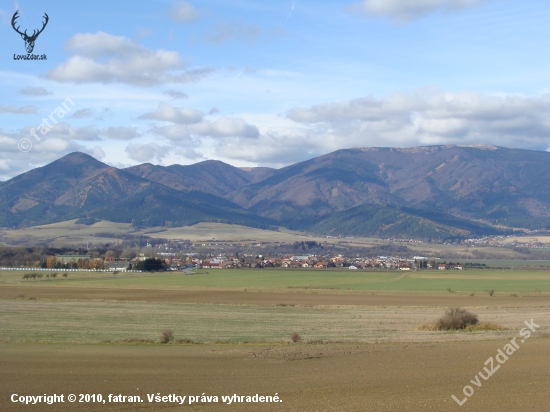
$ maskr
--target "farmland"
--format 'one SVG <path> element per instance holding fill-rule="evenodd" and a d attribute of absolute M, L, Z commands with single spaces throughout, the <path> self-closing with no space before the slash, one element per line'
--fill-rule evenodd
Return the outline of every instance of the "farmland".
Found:
<path fill-rule="evenodd" d="M 70 272 L 67 278 L 23 280 L 21 271 L 0 271 L 0 362 L 5 368 L 0 396 L 1 410 L 25 410 L 25 406 L 8 402 L 11 393 L 119 393 L 144 396 L 148 393 L 206 394 L 215 395 L 279 394 L 284 402 L 276 406 L 205 404 L 188 406 L 188 410 L 334 410 L 357 411 L 401 410 L 420 411 L 459 408 L 450 396 L 462 394 L 462 389 L 495 351 L 518 333 L 525 320 L 533 319 L 540 327 L 535 336 L 462 408 L 477 411 L 516 410 L 522 403 L 542 412 L 549 401 L 545 389 L 550 379 L 546 357 L 550 331 L 550 272 L 546 270 L 481 269 L 458 271 L 313 270 L 275 269 L 231 269 L 223 270 L 198 270 L 192 275 L 175 272 L 113 274 L 108 272 Z M 437 319 L 448 306 L 462 306 L 476 313 L 481 321 L 498 324 L 504 329 L 473 332 L 444 332 L 415 330 L 418 325 Z M 158 404 L 97 405 L 80 403 L 79 410 L 158 410 Z M 33 406 L 38 411 L 70 410 L 63 404 Z M 172 331 L 174 342 L 166 344 L 159 343 L 162 331 Z M 517 376 L 529 373 L 530 380 L 518 382 Z M 163 405 L 162 410 L 180 410 L 176 405 Z M 290 336 L 296 332 L 301 340 L 294 344 Z"/>
<path fill-rule="evenodd" d="M 69 286 L 92 287 L 137 288 L 195 288 L 236 289 L 251 288 L 257 290 L 279 290 L 299 288 L 326 290 L 382 291 L 391 292 L 442 292 L 475 293 L 483 293 L 491 288 L 498 293 L 550 294 L 550 270 L 519 270 L 477 269 L 461 271 L 439 271 L 435 270 L 406 272 L 378 270 L 368 271 L 301 269 L 237 269 L 225 270 L 213 269 L 211 270 L 198 270 L 192 275 L 186 275 L 181 272 L 161 272 L 154 274 L 131 273 L 114 275 L 109 272 L 70 272 L 66 280 L 58 276 L 57 280 L 46 279 L 38 280 L 22 280 L 23 271 L 0 271 L 0 282 L 11 285 L 18 284 L 32 286 L 65 287 Z"/>
<path fill-rule="evenodd" d="M 91 225 L 76 224 L 76 219 L 62 222 L 14 230 L 0 229 L 0 242 L 23 245 L 46 245 L 52 247 L 67 247 L 77 245 L 99 245 L 119 242 L 126 236 L 147 236 L 153 239 L 164 239 L 175 242 L 182 241 L 194 242 L 197 250 L 201 250 L 203 244 L 208 247 L 220 249 L 230 245 L 237 245 L 241 247 L 249 245 L 260 245 L 265 248 L 274 245 L 284 244 L 289 245 L 295 242 L 308 241 L 325 242 L 345 251 L 351 247 L 364 249 L 388 246 L 405 246 L 415 254 L 442 256 L 459 256 L 463 259 L 479 260 L 476 254 L 481 252 L 500 259 L 521 259 L 524 263 L 526 256 L 510 248 L 485 246 L 481 248 L 462 245 L 435 243 L 419 243 L 367 237 L 352 237 L 348 238 L 323 236 L 318 234 L 289 230 L 281 227 L 277 230 L 265 230 L 236 225 L 208 222 L 204 222 L 189 226 L 168 228 L 164 227 L 153 227 L 145 229 L 135 229 L 131 224 L 100 221 Z M 524 238 L 533 240 L 532 236 Z"/>

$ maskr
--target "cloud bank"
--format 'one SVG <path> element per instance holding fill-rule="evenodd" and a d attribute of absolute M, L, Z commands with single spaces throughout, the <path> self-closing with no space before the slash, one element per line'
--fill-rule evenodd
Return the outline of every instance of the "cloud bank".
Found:
<path fill-rule="evenodd" d="M 492 0 L 364 0 L 354 4 L 349 9 L 350 12 L 360 14 L 375 16 L 388 17 L 393 20 L 399 22 L 404 22 L 420 18 L 435 12 L 455 12 L 463 10 L 467 8 L 478 6 Z"/>
<path fill-rule="evenodd" d="M 77 34 L 67 41 L 65 45 L 66 49 L 74 54 L 68 60 L 47 72 L 45 78 L 59 82 L 90 83 L 124 83 L 144 87 L 150 87 L 167 83 L 186 83 L 198 81 L 213 71 L 209 68 L 189 70 L 177 51 L 151 50 L 123 36 L 116 36 L 100 31 L 96 33 L 85 33 Z"/>

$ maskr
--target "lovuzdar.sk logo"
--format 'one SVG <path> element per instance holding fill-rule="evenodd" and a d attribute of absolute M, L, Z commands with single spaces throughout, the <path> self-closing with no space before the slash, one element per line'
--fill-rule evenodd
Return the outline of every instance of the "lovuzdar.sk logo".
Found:
<path fill-rule="evenodd" d="M 45 28 L 49 20 L 49 16 L 45 12 L 43 17 L 45 20 L 41 29 L 38 30 L 34 29 L 32 35 L 28 35 L 26 30 L 23 32 L 20 31 L 20 26 L 16 26 L 19 11 L 16 11 L 13 16 L 11 21 L 13 29 L 19 34 L 24 41 L 27 55 L 18 55 L 14 54 L 14 60 L 47 60 L 47 56 L 45 54 L 39 55 L 32 54 L 35 45 L 35 41 Z"/>

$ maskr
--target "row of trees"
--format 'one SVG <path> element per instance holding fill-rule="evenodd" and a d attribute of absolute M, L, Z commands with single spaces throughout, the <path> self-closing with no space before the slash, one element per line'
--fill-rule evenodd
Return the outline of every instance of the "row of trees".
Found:
<path fill-rule="evenodd" d="M 89 270 L 98 269 L 105 269 L 104 259 L 99 258 L 85 259 L 83 258 L 75 259 L 67 263 L 58 262 L 55 256 L 49 256 L 46 260 L 46 262 L 42 264 L 42 268 L 63 269 L 91 269 Z"/>

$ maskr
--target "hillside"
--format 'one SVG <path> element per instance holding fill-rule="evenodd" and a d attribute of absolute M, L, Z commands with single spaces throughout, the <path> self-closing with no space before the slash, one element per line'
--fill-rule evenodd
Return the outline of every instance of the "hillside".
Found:
<path fill-rule="evenodd" d="M 489 147 L 430 146 L 405 149 L 377 148 L 341 150 L 278 170 L 274 175 L 260 182 L 244 187 L 227 196 L 234 202 L 261 215 L 270 216 L 290 223 L 313 217 L 321 217 L 366 204 L 387 205 L 393 207 L 409 207 L 442 212 L 469 219 L 481 219 L 505 225 L 532 228 L 544 227 L 550 223 L 550 154 L 545 152 Z"/>
<path fill-rule="evenodd" d="M 267 226 L 272 222 L 268 219 L 259 217 L 243 209 L 229 201 L 209 193 L 194 191 L 182 192 L 104 164 L 87 155 L 80 153 L 72 153 L 44 167 L 35 169 L 14 178 L 0 186 L 0 225 L 6 227 L 25 227 L 84 217 L 94 217 L 116 222 L 131 223 L 139 227 L 145 226 L 184 225 L 193 224 L 200 221 L 220 221 L 259 227 Z"/>
<path fill-rule="evenodd" d="M 479 221 L 510 227 L 536 229 L 550 227 L 550 153 L 488 146 L 431 146 L 402 149 L 390 148 L 360 148 L 341 150 L 280 169 L 260 168 L 237 168 L 219 161 L 206 161 L 191 165 L 160 166 L 144 164 L 124 169 L 113 168 L 82 153 L 73 153 L 43 167 L 35 169 L 0 184 L 0 226 L 17 228 L 83 217 L 93 217 L 119 222 L 132 223 L 136 226 L 177 226 L 203 221 L 215 221 L 261 227 L 277 225 L 320 233 L 377 236 L 447 237 L 495 234 L 496 229 Z"/>

